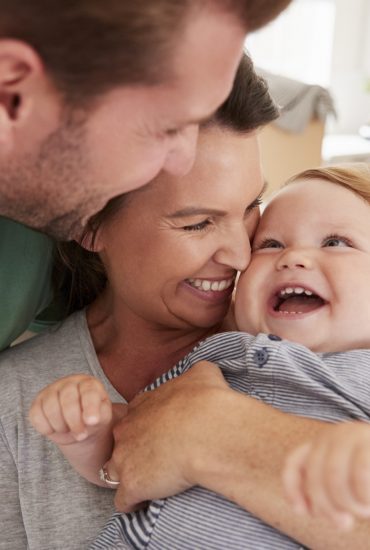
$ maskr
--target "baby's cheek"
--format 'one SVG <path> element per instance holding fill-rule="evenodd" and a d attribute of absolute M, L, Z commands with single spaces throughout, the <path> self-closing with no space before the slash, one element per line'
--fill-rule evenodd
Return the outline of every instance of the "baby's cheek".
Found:
<path fill-rule="evenodd" d="M 248 283 L 246 277 L 247 270 L 240 274 L 238 281 L 235 296 L 235 319 L 238 329 L 238 330 L 245 331 L 246 321 L 246 310 L 248 299 Z"/>
<path fill-rule="evenodd" d="M 235 296 L 235 318 L 238 329 L 242 331 L 254 333 L 256 328 L 255 325 L 258 320 L 259 315 L 258 300 L 259 292 L 258 288 L 259 284 L 258 278 L 258 269 L 256 269 L 256 262 L 252 255 L 251 261 L 248 267 L 244 272 L 240 274 L 237 285 Z"/>

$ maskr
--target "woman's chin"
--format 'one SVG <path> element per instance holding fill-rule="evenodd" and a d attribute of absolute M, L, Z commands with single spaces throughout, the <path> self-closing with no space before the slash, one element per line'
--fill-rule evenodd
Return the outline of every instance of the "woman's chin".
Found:
<path fill-rule="evenodd" d="M 197 310 L 183 312 L 176 315 L 177 318 L 182 320 L 189 328 L 198 329 L 210 329 L 214 327 L 220 327 L 221 324 L 224 327 L 223 322 L 225 320 L 229 307 L 224 305 L 223 307 L 216 308 L 211 312 L 209 308 L 205 311 L 201 311 L 201 307 Z M 222 328 L 222 330 L 233 330 L 232 328 L 226 329 L 228 328 Z"/>

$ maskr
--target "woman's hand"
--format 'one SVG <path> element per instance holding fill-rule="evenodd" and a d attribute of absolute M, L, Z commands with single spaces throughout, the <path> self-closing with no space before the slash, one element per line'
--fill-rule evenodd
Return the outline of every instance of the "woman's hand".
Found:
<path fill-rule="evenodd" d="M 107 426 L 112 421 L 112 404 L 101 382 L 92 376 L 77 374 L 60 379 L 43 389 L 34 400 L 29 413 L 29 420 L 36 430 L 58 445 L 66 445 L 85 440 L 100 429 Z"/>
<path fill-rule="evenodd" d="M 332 425 L 325 433 L 320 435 L 311 441 L 298 447 L 289 455 L 284 468 L 283 479 L 286 494 L 293 507 L 298 513 L 310 515 L 314 517 L 324 516 L 331 521 L 339 528 L 344 530 L 349 529 L 354 525 L 355 518 L 370 518 L 370 425 L 364 422 L 357 421 Z"/>

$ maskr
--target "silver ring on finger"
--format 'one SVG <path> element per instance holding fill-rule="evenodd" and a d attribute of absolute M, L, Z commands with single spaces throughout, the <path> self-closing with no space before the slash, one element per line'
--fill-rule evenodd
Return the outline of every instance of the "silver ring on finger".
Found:
<path fill-rule="evenodd" d="M 100 480 L 104 482 L 107 485 L 111 487 L 117 487 L 120 485 L 120 481 L 115 480 L 111 479 L 107 470 L 104 466 L 99 470 L 99 476 Z"/>

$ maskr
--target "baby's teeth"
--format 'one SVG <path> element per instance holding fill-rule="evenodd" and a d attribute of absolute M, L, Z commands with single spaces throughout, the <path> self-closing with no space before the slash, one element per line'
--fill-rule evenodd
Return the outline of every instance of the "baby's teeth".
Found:
<path fill-rule="evenodd" d="M 288 287 L 286 288 L 281 290 L 280 293 L 281 296 L 285 296 L 287 294 L 294 294 L 292 293 L 299 295 L 304 293 L 305 295 L 310 296 L 314 293 L 310 292 L 312 291 L 306 290 L 302 287 Z"/>

